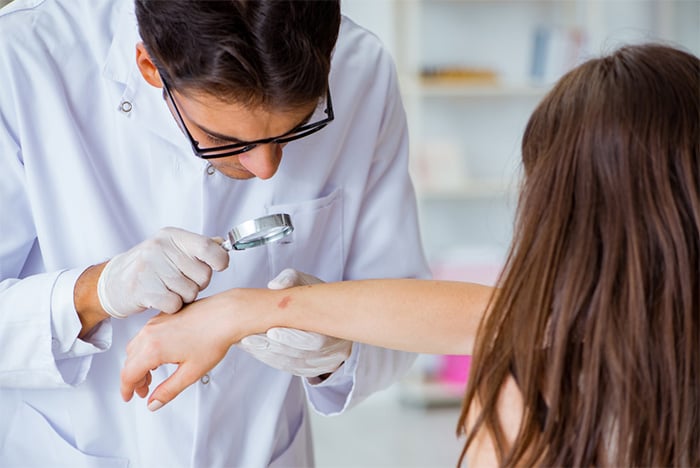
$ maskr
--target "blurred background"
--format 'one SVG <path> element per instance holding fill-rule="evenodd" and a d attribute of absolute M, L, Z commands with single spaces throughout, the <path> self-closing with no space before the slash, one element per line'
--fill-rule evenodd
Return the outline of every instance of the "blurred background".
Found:
<path fill-rule="evenodd" d="M 520 139 L 528 118 L 541 98 L 564 72 L 587 58 L 609 52 L 624 44 L 654 41 L 675 45 L 700 56 L 700 0 L 341 0 L 344 14 L 376 34 L 393 54 L 398 69 L 411 142 L 411 172 L 417 192 L 423 243 L 435 277 L 494 284 L 511 238 L 520 172 Z M 407 378 L 339 417 L 312 416 L 318 467 L 450 467 L 456 464 L 463 441 L 456 438 L 456 426 L 469 365 L 467 357 L 421 355 Z"/>
<path fill-rule="evenodd" d="M 418 197 L 420 221 L 425 250 L 436 278 L 494 284 L 510 241 L 519 179 L 520 139 L 530 113 L 557 78 L 584 59 L 614 50 L 622 44 L 655 41 L 676 45 L 700 56 L 700 0 L 342 0 L 343 13 L 375 33 L 385 44 L 395 58 L 408 119 L 411 142 L 411 170 Z M 312 416 L 318 467 L 450 467 L 456 464 L 463 441 L 456 437 L 456 424 L 469 366 L 469 357 L 421 355 L 406 378 L 339 417 Z M 10 1 L 0 0 L 1 7 Z"/>

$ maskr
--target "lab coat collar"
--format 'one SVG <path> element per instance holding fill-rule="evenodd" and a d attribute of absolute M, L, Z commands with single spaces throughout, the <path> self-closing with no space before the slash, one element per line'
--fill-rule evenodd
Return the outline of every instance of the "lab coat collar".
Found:
<path fill-rule="evenodd" d="M 133 0 L 121 1 L 116 12 L 116 27 L 113 39 L 103 67 L 103 75 L 106 79 L 119 83 L 124 87 L 114 104 L 114 109 L 121 112 L 122 104 L 128 102 L 129 106 L 128 118 L 132 119 L 140 127 L 148 129 L 162 138 L 190 151 L 188 143 L 168 109 L 161 90 L 152 86 L 145 81 L 136 64 L 136 44 L 141 41 L 135 13 Z"/>
<path fill-rule="evenodd" d="M 111 80 L 126 84 L 128 80 L 130 71 L 135 64 L 135 46 L 141 40 L 138 31 L 137 23 L 134 8 L 128 8 L 128 3 L 122 1 L 116 8 L 116 27 L 113 38 L 103 69 L 103 75 Z"/>

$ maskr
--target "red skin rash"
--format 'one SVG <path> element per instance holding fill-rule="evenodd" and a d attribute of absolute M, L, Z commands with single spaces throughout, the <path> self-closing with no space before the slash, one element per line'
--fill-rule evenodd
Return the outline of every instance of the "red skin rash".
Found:
<path fill-rule="evenodd" d="M 278 304 L 278 308 L 283 309 L 285 309 L 288 305 L 291 299 L 289 296 L 285 296 Z"/>

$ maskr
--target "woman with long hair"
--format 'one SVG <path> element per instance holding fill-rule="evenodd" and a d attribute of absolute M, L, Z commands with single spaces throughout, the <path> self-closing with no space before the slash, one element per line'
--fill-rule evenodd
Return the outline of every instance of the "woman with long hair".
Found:
<path fill-rule="evenodd" d="M 697 58 L 666 46 L 626 47 L 607 57 L 589 61 L 562 78 L 532 115 L 523 137 L 522 155 L 525 172 L 513 245 L 498 292 L 477 336 L 465 408 L 459 421 L 462 428 L 475 402 L 481 407 L 466 441 L 471 442 L 484 427 L 493 438 L 502 465 L 589 466 L 696 466 L 700 464 L 700 204 L 700 65 Z M 497 404 L 501 389 L 511 376 L 516 381 L 524 409 L 515 440 L 507 444 Z"/>
<path fill-rule="evenodd" d="M 606 57 L 589 60 L 565 75 L 541 102 L 529 120 L 522 143 L 524 175 L 513 242 L 497 289 L 459 282 L 412 280 L 372 280 L 310 285 L 280 290 L 236 289 L 195 302 L 176 315 L 158 315 L 131 341 L 122 375 L 122 394 L 127 401 L 135 393 L 146 397 L 151 382 L 149 370 L 165 363 L 179 363 L 178 370 L 148 397 L 164 404 L 214 366 L 230 347 L 244 337 L 276 327 L 293 327 L 392 348 L 428 353 L 473 354 L 471 374 L 457 431 L 467 436 L 461 459 L 471 464 L 570 466 L 700 466 L 700 135 L 700 60 L 691 54 L 665 45 L 649 44 L 623 47 Z"/>

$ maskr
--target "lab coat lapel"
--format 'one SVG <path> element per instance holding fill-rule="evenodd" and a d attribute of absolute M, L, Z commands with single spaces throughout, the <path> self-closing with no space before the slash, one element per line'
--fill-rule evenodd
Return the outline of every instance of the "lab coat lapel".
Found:
<path fill-rule="evenodd" d="M 103 75 L 106 79 L 119 83 L 123 86 L 123 90 L 118 98 L 114 103 L 115 108 L 122 109 L 122 105 L 126 102 L 129 110 L 128 116 L 138 127 L 152 132 L 161 138 L 183 148 L 189 148 L 186 138 L 181 132 L 169 111 L 162 95 L 162 90 L 154 87 L 147 83 L 140 73 L 136 64 L 135 55 L 136 44 L 141 41 L 132 2 L 123 3 L 118 19 L 119 23 L 103 67 Z"/>

